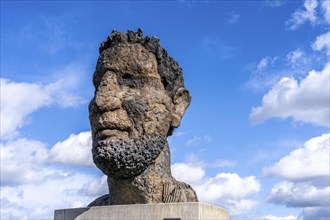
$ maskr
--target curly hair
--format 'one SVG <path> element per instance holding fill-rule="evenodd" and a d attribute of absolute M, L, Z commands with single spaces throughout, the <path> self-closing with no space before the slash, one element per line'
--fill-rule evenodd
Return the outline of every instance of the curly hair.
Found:
<path fill-rule="evenodd" d="M 112 32 L 105 41 L 101 43 L 99 50 L 100 58 L 107 49 L 115 46 L 119 44 L 123 44 L 128 43 L 132 44 L 139 43 L 150 52 L 154 54 L 156 58 L 157 62 L 158 73 L 160 74 L 162 82 L 169 96 L 173 98 L 175 94 L 179 88 L 184 87 L 184 82 L 182 72 L 182 70 L 178 64 L 173 58 L 168 55 L 166 50 L 159 44 L 159 40 L 157 37 L 153 37 L 143 36 L 143 32 L 140 27 L 136 32 L 129 30 L 125 33 L 114 30 Z M 97 67 L 93 77 L 93 80 L 95 87 L 98 87 L 99 82 L 106 70 L 98 68 Z"/>

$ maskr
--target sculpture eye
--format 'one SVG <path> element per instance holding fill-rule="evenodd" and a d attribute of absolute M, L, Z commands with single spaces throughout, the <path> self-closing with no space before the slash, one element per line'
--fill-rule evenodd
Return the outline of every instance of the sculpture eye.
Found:
<path fill-rule="evenodd" d="M 130 88 L 137 89 L 142 88 L 144 85 L 143 79 L 138 75 L 137 75 L 130 73 L 125 73 L 120 77 L 119 82 L 120 86 L 126 86 Z"/>

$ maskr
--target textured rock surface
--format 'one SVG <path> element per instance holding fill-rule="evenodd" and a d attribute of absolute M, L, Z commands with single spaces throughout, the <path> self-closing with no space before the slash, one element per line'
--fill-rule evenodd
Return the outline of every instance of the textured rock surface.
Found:
<path fill-rule="evenodd" d="M 91 203 L 90 206 L 96 205 L 148 203 L 191 202 L 197 202 L 196 192 L 187 184 L 177 181 L 172 177 L 170 167 L 170 152 L 166 137 L 172 134 L 174 128 L 179 126 L 183 115 L 191 100 L 190 92 L 184 88 L 182 71 L 177 62 L 173 60 L 159 44 L 159 39 L 155 38 L 144 37 L 141 28 L 136 32 L 129 31 L 125 33 L 114 31 L 100 46 L 100 53 L 93 78 L 95 89 L 95 95 L 89 104 L 90 121 L 92 129 L 93 143 L 92 153 L 95 164 L 108 176 L 109 195 L 103 196 Z"/>

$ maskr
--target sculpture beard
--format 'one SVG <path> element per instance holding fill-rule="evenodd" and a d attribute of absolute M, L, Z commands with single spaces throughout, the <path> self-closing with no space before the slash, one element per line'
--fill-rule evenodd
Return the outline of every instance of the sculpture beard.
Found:
<path fill-rule="evenodd" d="M 127 178 L 134 177 L 142 173 L 149 165 L 153 164 L 155 160 L 158 156 L 164 147 L 166 143 L 166 137 L 162 135 L 144 135 L 138 139 L 133 139 L 127 138 L 123 139 L 114 137 L 103 140 L 93 141 L 93 146 L 92 151 L 94 163 L 96 164 L 98 168 L 102 170 L 102 172 L 108 176 L 115 178 L 120 178 L 122 179 Z"/>

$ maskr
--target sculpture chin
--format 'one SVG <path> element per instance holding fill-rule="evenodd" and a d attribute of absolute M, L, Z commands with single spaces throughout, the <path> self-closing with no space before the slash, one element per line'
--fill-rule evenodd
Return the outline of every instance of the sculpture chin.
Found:
<path fill-rule="evenodd" d="M 92 150 L 94 163 L 96 164 L 99 169 L 101 169 L 103 173 L 110 177 L 117 178 L 127 178 L 134 177 L 142 173 L 149 165 L 153 164 L 155 160 L 163 149 L 166 142 L 166 137 L 162 135 L 143 135 L 140 139 L 135 139 L 125 138 L 125 139 L 114 137 L 108 138 L 104 140 L 94 140 Z"/>

